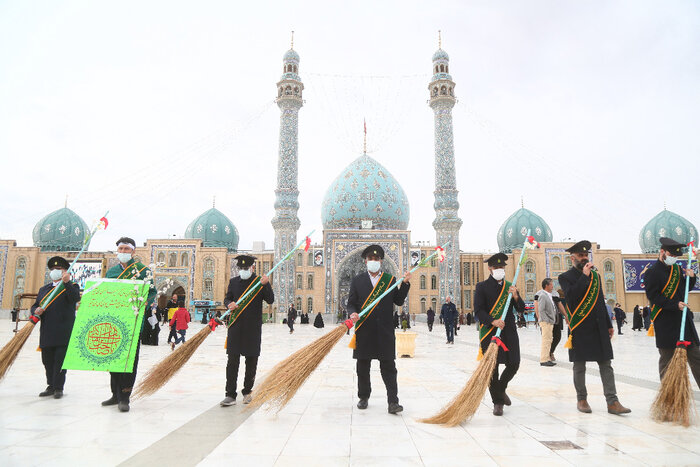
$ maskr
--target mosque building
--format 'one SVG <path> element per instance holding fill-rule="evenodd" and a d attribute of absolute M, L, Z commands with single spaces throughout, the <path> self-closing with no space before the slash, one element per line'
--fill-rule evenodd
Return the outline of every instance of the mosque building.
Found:
<path fill-rule="evenodd" d="M 462 251 L 458 240 L 461 226 L 451 110 L 455 104 L 455 84 L 449 72 L 449 55 L 440 47 L 432 58 L 432 77 L 428 86 L 430 107 L 434 112 L 435 165 L 435 244 L 412 243 L 409 227 L 410 209 L 407 195 L 390 170 L 365 152 L 352 162 L 331 182 L 319 207 L 323 229 L 322 243 L 305 251 L 301 249 L 277 269 L 271 279 L 275 292 L 275 303 L 264 308 L 271 318 L 281 320 L 290 304 L 303 313 L 325 313 L 334 316 L 344 316 L 352 277 L 366 270 L 360 255 L 367 244 L 376 243 L 385 249 L 384 271 L 399 276 L 435 251 L 436 246 L 447 244 L 444 263 L 434 259 L 413 274 L 411 290 L 403 309 L 412 314 L 424 314 L 429 307 L 438 312 L 447 295 L 464 312 L 473 311 L 474 285 L 489 276 L 485 261 L 492 253 Z M 182 238 L 148 239 L 135 249 L 135 259 L 152 266 L 161 306 L 174 293 L 185 298 L 189 308 L 194 300 L 223 301 L 229 280 L 238 274 L 235 258 L 239 253 L 239 233 L 233 222 L 213 205 L 186 226 Z M 272 226 L 275 232 L 273 249 L 266 249 L 263 242 L 253 242 L 253 249 L 244 251 L 257 257 L 257 273 L 265 273 L 300 241 L 298 210 L 298 118 L 304 103 L 299 54 L 292 48 L 283 55 L 283 73 L 277 85 L 277 104 L 281 111 L 276 196 Z M 32 302 L 20 300 L 21 295 L 34 293 L 49 280 L 46 264 L 49 257 L 60 255 L 71 261 L 75 256 L 89 227 L 78 214 L 65 206 L 39 220 L 33 230 L 33 247 L 18 246 L 14 240 L 0 240 L 0 311 L 29 307 Z M 684 244 L 697 237 L 697 228 L 685 218 L 665 208 L 639 230 L 640 253 L 623 253 L 617 249 L 605 249 L 593 239 L 592 258 L 601 272 L 605 299 L 617 302 L 630 313 L 635 305 L 646 305 L 643 276 L 658 254 L 660 236 L 666 236 Z M 558 290 L 558 276 L 572 266 L 566 250 L 575 241 L 557 242 L 544 218 L 521 205 L 495 232 L 498 250 L 510 256 L 506 277 L 512 277 L 528 231 L 542 246 L 529 251 L 516 284 L 527 303 L 532 301 L 544 278 L 552 277 Z M 88 251 L 81 256 L 74 277 L 82 284 L 87 277 L 102 277 L 117 261 L 114 251 Z M 700 309 L 700 282 L 689 299 L 691 308 Z"/>

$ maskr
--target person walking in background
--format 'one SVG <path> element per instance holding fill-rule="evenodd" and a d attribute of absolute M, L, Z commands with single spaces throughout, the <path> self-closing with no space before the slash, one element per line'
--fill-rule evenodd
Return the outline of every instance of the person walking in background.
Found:
<path fill-rule="evenodd" d="M 447 344 L 454 344 L 454 340 L 456 321 L 458 318 L 458 313 L 455 305 L 451 301 L 451 297 L 448 295 L 446 298 L 446 303 L 443 304 L 441 308 L 441 314 L 445 326 L 447 339 Z"/>
<path fill-rule="evenodd" d="M 435 318 L 435 313 L 433 309 L 429 307 L 426 313 L 427 315 L 427 325 L 428 323 L 429 332 L 432 332 L 432 330 Z"/>
<path fill-rule="evenodd" d="M 625 322 L 626 314 L 621 308 L 619 303 L 616 303 L 614 310 L 615 315 L 615 319 L 617 323 L 618 333 L 618 335 L 623 335 L 621 331 L 622 331 L 622 327 Z"/>
<path fill-rule="evenodd" d="M 633 326 L 632 330 L 635 331 L 639 330 L 640 332 L 643 328 L 643 324 L 642 315 L 639 305 L 635 305 L 633 313 Z"/>
<path fill-rule="evenodd" d="M 643 309 L 642 315 L 644 327 L 644 329 L 648 331 L 649 328 L 651 323 L 650 313 L 651 311 L 650 306 L 645 306 Z"/>
<path fill-rule="evenodd" d="M 287 324 L 290 330 L 289 332 L 291 335 L 294 331 L 294 327 L 293 329 L 294 322 L 297 316 L 297 312 L 295 308 L 290 304 L 287 315 Z"/>
<path fill-rule="evenodd" d="M 190 315 L 186 308 L 183 306 L 178 308 L 170 322 L 171 326 L 175 328 L 180 337 L 177 337 L 174 342 L 171 342 L 171 350 L 174 350 L 175 346 L 181 342 L 184 343 L 185 341 L 186 330 L 188 329 L 188 324 L 190 321 Z"/>
<path fill-rule="evenodd" d="M 535 313 L 540 324 L 541 336 L 540 366 L 554 366 L 556 363 L 551 359 L 552 354 L 551 350 L 553 341 L 553 330 L 558 312 L 555 307 L 552 295 L 553 287 L 553 282 L 551 278 L 545 278 L 542 282 L 542 289 L 536 293 L 534 299 Z"/>

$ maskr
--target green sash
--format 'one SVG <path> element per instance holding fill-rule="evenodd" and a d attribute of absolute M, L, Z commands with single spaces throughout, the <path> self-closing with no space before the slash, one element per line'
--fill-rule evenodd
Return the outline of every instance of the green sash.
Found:
<path fill-rule="evenodd" d="M 391 284 L 393 276 L 387 273 L 381 273 L 379 280 L 361 307 L 361 312 L 364 311 L 365 306 L 371 303 L 381 295 Z M 356 332 L 366 320 L 379 303 L 378 301 L 366 314 L 360 316 L 360 317 L 354 326 L 355 332 L 352 337 L 348 347 L 354 349 L 356 348 Z"/>
<path fill-rule="evenodd" d="M 671 271 L 668 278 L 667 282 L 661 292 L 666 299 L 671 299 L 675 294 L 677 290 L 681 280 L 681 267 L 677 264 L 671 265 Z M 652 322 L 655 320 L 662 308 L 657 305 L 652 305 L 651 310 L 651 315 L 650 317 Z"/>
<path fill-rule="evenodd" d="M 118 276 L 117 279 L 131 279 L 133 280 L 138 279 L 142 279 L 141 275 L 143 271 L 148 267 L 142 263 L 134 262 L 128 265 Z"/>
<path fill-rule="evenodd" d="M 52 288 L 42 299 L 39 305 L 42 309 L 46 310 L 53 302 L 58 296 L 65 292 L 65 286 L 63 281 L 61 280 L 58 285 Z"/>
<path fill-rule="evenodd" d="M 575 309 L 572 312 L 569 307 L 565 307 L 569 323 L 569 328 L 572 331 L 582 322 L 587 318 L 594 307 L 597 301 L 600 291 L 600 277 L 596 270 L 591 270 L 590 282 L 586 293 L 581 301 Z"/>
<path fill-rule="evenodd" d="M 250 294 L 243 300 L 238 304 L 238 308 L 230 313 L 229 317 L 228 328 L 232 325 L 245 309 L 260 292 L 262 289 L 262 287 L 258 287 L 256 291 Z M 260 283 L 260 276 L 256 276 L 254 280 L 251 283 L 246 289 L 241 296 L 245 295 L 245 294 L 249 289 L 257 287 Z"/>
<path fill-rule="evenodd" d="M 501 319 L 505 310 L 505 305 L 507 301 L 508 291 L 512 283 L 505 281 L 504 282 L 498 298 L 489 312 L 490 316 L 495 319 Z M 494 326 L 487 326 L 480 323 L 479 332 L 480 343 L 493 332 L 497 328 Z"/>

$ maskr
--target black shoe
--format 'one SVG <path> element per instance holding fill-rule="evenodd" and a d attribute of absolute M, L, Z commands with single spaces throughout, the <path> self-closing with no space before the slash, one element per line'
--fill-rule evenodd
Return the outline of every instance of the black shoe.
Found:
<path fill-rule="evenodd" d="M 403 407 L 397 403 L 389 403 L 388 408 L 388 413 L 393 414 L 397 414 L 403 411 Z"/>
<path fill-rule="evenodd" d="M 48 386 L 44 391 L 39 394 L 39 397 L 45 397 L 54 395 L 55 391 L 52 387 Z"/>
<path fill-rule="evenodd" d="M 556 365 L 556 363 L 551 361 L 546 361 L 548 362 L 541 362 L 540 365 L 543 366 L 551 367 Z"/>
<path fill-rule="evenodd" d="M 368 399 L 360 399 L 357 404 L 357 408 L 361 410 L 363 410 L 367 409 L 368 405 Z"/>
<path fill-rule="evenodd" d="M 56 390 L 53 395 L 54 399 L 59 399 L 63 397 L 63 390 Z"/>
<path fill-rule="evenodd" d="M 623 333 L 619 332 L 618 335 L 623 335 Z"/>
<path fill-rule="evenodd" d="M 502 416 L 503 414 L 503 404 L 494 404 L 493 415 L 498 416 Z"/>
<path fill-rule="evenodd" d="M 129 412 L 130 409 L 128 401 L 120 401 L 118 404 L 118 408 L 120 412 Z"/>
<path fill-rule="evenodd" d="M 508 395 L 504 393 L 503 395 L 504 403 L 507 406 L 511 406 L 511 401 Z"/>
<path fill-rule="evenodd" d="M 101 403 L 102 406 L 108 406 L 117 405 L 118 403 L 117 397 L 113 395 L 110 399 L 106 400 Z"/>

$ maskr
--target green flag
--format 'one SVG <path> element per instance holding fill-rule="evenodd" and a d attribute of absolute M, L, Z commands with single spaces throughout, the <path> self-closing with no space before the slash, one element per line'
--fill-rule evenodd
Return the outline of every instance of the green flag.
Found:
<path fill-rule="evenodd" d="M 63 369 L 121 372 L 131 372 L 132 370 L 143 320 L 143 313 L 150 287 L 150 282 L 141 280 L 98 279 L 87 281 L 76 316 L 66 356 L 63 365 Z"/>

